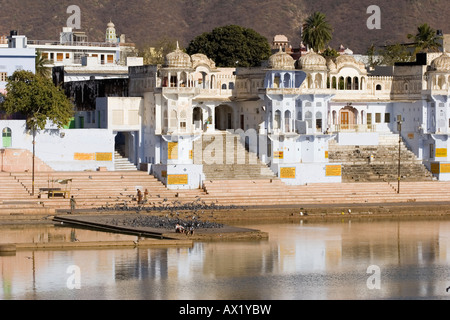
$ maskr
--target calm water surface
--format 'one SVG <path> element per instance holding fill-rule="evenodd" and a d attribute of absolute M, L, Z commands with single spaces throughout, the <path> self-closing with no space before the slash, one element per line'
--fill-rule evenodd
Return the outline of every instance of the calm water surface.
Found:
<path fill-rule="evenodd" d="M 0 299 L 40 299 L 56 300 L 77 299 L 104 300 L 108 299 L 219 300 L 256 300 L 260 299 L 271 300 L 314 299 L 321 300 L 344 299 L 450 299 L 450 293 L 445 290 L 450 286 L 450 219 L 414 220 L 377 220 L 369 221 L 347 220 L 321 223 L 298 220 L 288 223 L 271 223 L 245 226 L 269 232 L 269 240 L 262 241 L 197 243 L 191 248 L 170 248 L 43 251 L 18 251 L 14 256 L 0 256 Z M 77 238 L 82 241 L 135 239 L 135 237 L 55 226 L 0 226 L 0 243 L 31 242 L 72 241 Z M 73 289 L 74 279 L 79 280 L 80 289 Z M 80 273 L 74 273 L 70 266 L 77 266 Z"/>

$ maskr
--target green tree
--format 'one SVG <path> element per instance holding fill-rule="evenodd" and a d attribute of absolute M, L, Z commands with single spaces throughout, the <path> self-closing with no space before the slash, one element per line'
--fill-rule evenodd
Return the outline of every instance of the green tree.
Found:
<path fill-rule="evenodd" d="M 335 49 L 328 47 L 328 48 L 324 50 L 321 54 L 324 58 L 329 59 L 333 59 L 333 60 L 337 58 L 340 54 Z"/>
<path fill-rule="evenodd" d="M 438 36 L 437 32 L 426 23 L 421 25 L 417 28 L 417 32 L 415 35 L 411 34 L 406 35 L 410 39 L 414 41 L 416 49 L 416 52 L 438 52 L 442 45 L 439 41 L 443 38 L 440 36 Z"/>
<path fill-rule="evenodd" d="M 34 174 L 35 152 L 35 142 L 36 132 L 45 128 L 48 119 L 59 128 L 61 128 L 69 123 L 73 115 L 73 106 L 60 87 L 56 87 L 48 78 L 34 74 L 28 71 L 16 71 L 8 80 L 6 87 L 7 93 L 6 97 L 0 106 L 0 110 L 5 112 L 10 115 L 17 114 L 23 115 L 26 119 L 27 129 L 31 131 L 33 136 L 32 196 L 34 193 Z"/>
<path fill-rule="evenodd" d="M 32 73 L 28 71 L 16 71 L 8 80 L 6 87 L 7 95 L 0 107 L 3 111 L 10 115 L 19 113 L 26 117 L 27 121 L 27 128 L 32 129 L 43 130 L 48 120 L 52 121 L 58 128 L 61 128 L 69 123 L 73 115 L 73 106 L 61 88 L 54 85 L 50 79 Z"/>
<path fill-rule="evenodd" d="M 38 50 L 36 51 L 35 64 L 35 68 L 36 74 L 45 77 L 50 77 L 51 73 L 51 69 L 48 67 L 46 66 L 51 63 L 50 62 L 49 60 L 43 57 L 42 53 Z"/>
<path fill-rule="evenodd" d="M 176 49 L 177 45 L 175 40 L 168 38 L 163 38 L 158 40 L 155 45 L 151 46 L 145 46 L 138 50 L 138 56 L 144 58 L 144 64 L 149 65 L 154 65 L 163 64 L 165 61 L 165 56 Z"/>
<path fill-rule="evenodd" d="M 330 24 L 326 20 L 326 15 L 320 12 L 315 12 L 308 17 L 303 25 L 302 36 L 302 40 L 304 44 L 311 48 L 316 52 L 321 52 L 332 38 L 333 29 Z"/>
<path fill-rule="evenodd" d="M 190 42 L 186 50 L 189 55 L 200 53 L 204 54 L 214 61 L 218 67 L 256 67 L 260 66 L 262 61 L 267 60 L 271 55 L 271 49 L 268 40 L 254 30 L 235 25 L 227 25 L 229 26 L 218 27 L 209 32 L 199 35 Z"/>
<path fill-rule="evenodd" d="M 379 64 L 391 66 L 398 62 L 410 62 L 414 60 L 414 55 L 410 52 L 406 46 L 399 43 L 395 43 L 397 44 L 388 45 L 378 53 L 381 55 L 381 60 Z"/>
<path fill-rule="evenodd" d="M 373 68 L 381 63 L 380 59 L 377 57 L 378 53 L 374 44 L 372 44 L 367 50 L 366 55 L 367 53 L 368 59 L 368 65 L 372 68 Z"/>

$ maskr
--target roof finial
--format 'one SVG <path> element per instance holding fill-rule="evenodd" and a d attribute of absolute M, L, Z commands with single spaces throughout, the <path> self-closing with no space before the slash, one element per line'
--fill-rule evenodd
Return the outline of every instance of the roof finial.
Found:
<path fill-rule="evenodd" d="M 179 45 L 179 41 L 177 39 L 177 45 L 176 49 L 179 50 L 180 50 Z"/>

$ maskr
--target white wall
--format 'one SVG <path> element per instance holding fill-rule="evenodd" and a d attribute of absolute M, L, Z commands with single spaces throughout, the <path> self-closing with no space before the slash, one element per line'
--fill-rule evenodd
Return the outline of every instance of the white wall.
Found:
<path fill-rule="evenodd" d="M 56 171 L 73 171 L 96 170 L 100 167 L 105 167 L 109 170 L 114 170 L 114 138 L 111 131 L 103 129 L 77 129 L 69 130 L 47 129 L 36 133 L 36 156 Z M 32 142 L 33 138 L 31 133 L 25 130 L 25 120 L 2 120 L 0 123 L 0 132 L 6 127 L 10 128 L 12 132 L 12 149 L 25 149 L 32 152 L 33 148 Z M 95 161 L 97 153 L 111 153 L 112 161 Z M 88 158 L 89 154 L 93 160 L 76 160 L 83 158 Z"/>

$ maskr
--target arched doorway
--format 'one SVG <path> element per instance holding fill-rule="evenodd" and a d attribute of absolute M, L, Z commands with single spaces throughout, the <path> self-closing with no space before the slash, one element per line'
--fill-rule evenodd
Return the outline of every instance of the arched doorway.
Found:
<path fill-rule="evenodd" d="M 227 105 L 221 105 L 215 108 L 215 128 L 216 130 L 220 130 L 235 129 L 234 126 L 234 112 L 233 108 Z"/>
<path fill-rule="evenodd" d="M 357 110 L 353 107 L 349 106 L 345 106 L 347 107 L 342 108 L 339 113 L 340 115 L 340 129 L 343 130 L 347 130 L 355 128 L 357 116 Z"/>
<path fill-rule="evenodd" d="M 193 110 L 193 123 L 195 130 L 202 130 L 203 126 L 203 113 L 201 108 L 199 107 L 195 107 Z"/>

